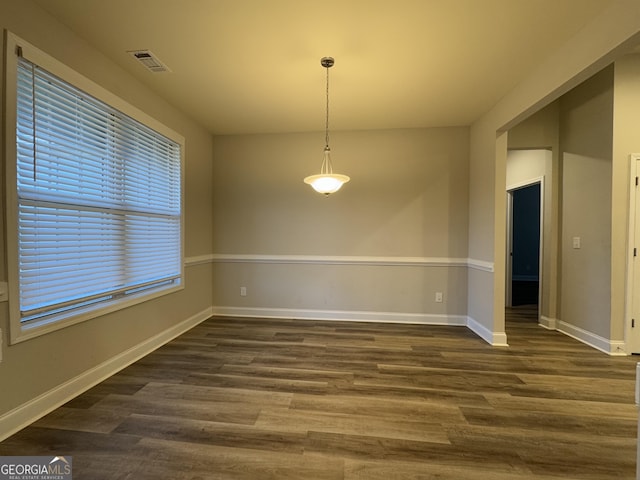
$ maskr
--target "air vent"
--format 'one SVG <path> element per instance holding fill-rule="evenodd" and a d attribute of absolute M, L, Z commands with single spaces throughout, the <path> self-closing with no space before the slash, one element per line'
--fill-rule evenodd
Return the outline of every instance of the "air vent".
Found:
<path fill-rule="evenodd" d="M 154 73 L 171 72 L 171 70 L 162 62 L 149 50 L 137 50 L 135 51 L 128 51 L 129 54 L 138 61 L 146 68 L 150 71 Z"/>

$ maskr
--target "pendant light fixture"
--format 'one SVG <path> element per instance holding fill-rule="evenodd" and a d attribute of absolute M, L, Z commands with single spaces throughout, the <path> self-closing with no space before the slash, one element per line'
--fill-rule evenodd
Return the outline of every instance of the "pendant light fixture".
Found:
<path fill-rule="evenodd" d="M 333 173 L 329 143 L 329 68 L 334 65 L 334 59 L 331 57 L 322 57 L 321 64 L 326 70 L 326 112 L 324 157 L 322 162 L 320 174 L 308 176 L 304 180 L 305 183 L 311 185 L 314 190 L 327 196 L 339 190 L 343 184 L 349 181 L 350 177 L 343 175 Z"/>

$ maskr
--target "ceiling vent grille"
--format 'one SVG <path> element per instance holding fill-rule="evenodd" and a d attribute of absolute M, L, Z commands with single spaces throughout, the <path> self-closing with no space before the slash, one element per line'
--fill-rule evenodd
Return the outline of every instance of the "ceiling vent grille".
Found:
<path fill-rule="evenodd" d="M 134 51 L 128 51 L 128 53 L 150 71 L 154 73 L 171 72 L 171 70 L 162 62 L 149 50 L 136 50 Z"/>

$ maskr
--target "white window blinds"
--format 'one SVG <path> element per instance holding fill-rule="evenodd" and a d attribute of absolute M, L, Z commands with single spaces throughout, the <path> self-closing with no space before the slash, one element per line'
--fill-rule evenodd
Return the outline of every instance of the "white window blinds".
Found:
<path fill-rule="evenodd" d="M 22 322 L 68 313 L 94 305 L 181 282 L 181 158 L 180 145 L 21 57 L 17 66 L 17 165 L 19 297 Z"/>

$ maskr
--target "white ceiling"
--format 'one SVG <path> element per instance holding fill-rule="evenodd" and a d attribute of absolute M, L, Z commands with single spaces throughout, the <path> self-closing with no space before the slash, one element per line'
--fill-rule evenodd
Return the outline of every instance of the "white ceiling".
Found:
<path fill-rule="evenodd" d="M 325 71 L 320 65 L 321 56 L 334 56 L 336 63 L 330 71 L 331 130 L 339 130 L 469 125 L 490 108 L 540 62 L 615 0 L 153 0 L 35 0 L 35 2 L 153 90 L 216 134 L 316 131 L 324 129 Z M 126 53 L 138 49 L 149 49 L 171 68 L 172 73 L 151 74 Z"/>

